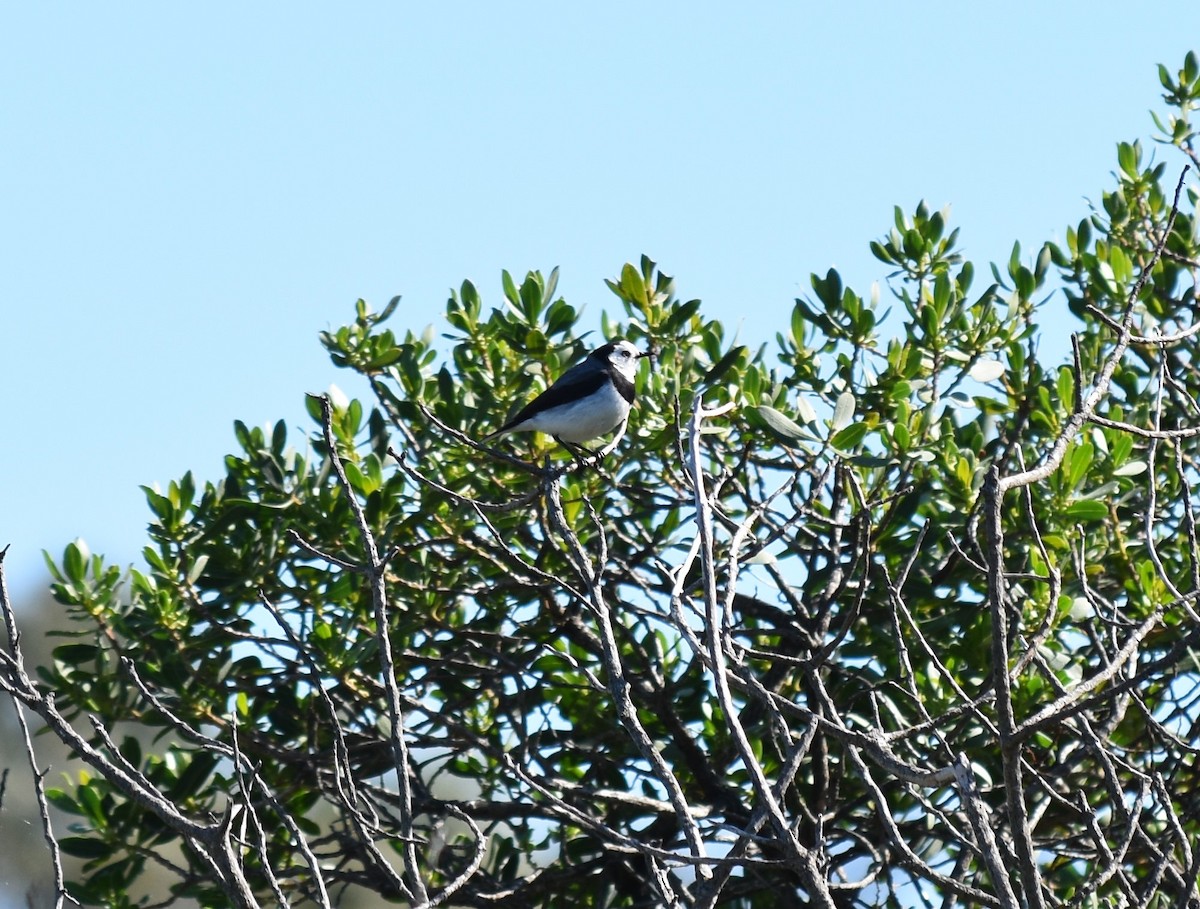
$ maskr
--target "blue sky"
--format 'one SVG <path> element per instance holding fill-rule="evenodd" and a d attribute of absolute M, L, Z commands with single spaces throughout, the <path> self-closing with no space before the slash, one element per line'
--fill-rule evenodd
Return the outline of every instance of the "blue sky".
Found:
<path fill-rule="evenodd" d="M 55 551 L 78 535 L 119 563 L 137 559 L 148 515 L 138 484 L 163 483 L 192 468 L 202 480 L 218 478 L 236 418 L 253 425 L 286 419 L 299 442 L 304 393 L 350 382 L 326 360 L 316 334 L 352 318 L 354 300 L 405 297 L 397 326 L 438 325 L 447 290 L 468 276 L 495 302 L 501 272 L 562 267 L 560 292 L 594 318 L 612 299 L 602 281 L 645 252 L 749 342 L 770 341 L 813 272 L 835 265 L 861 290 L 887 273 L 866 248 L 890 226 L 892 206 L 951 205 L 966 253 L 980 262 L 1005 260 L 1015 238 L 1029 249 L 1079 220 L 1111 179 L 1117 140 L 1150 136 L 1159 61 L 1175 69 L 1200 34 L 1200 4 L 1087 2 L 975 4 L 617 3 L 299 5 L 9 4 L 0 29 L 0 147 L 3 451 L 0 461 L 0 544 L 12 543 L 7 562 L 13 595 L 27 599 L 44 579 L 40 549 Z"/>

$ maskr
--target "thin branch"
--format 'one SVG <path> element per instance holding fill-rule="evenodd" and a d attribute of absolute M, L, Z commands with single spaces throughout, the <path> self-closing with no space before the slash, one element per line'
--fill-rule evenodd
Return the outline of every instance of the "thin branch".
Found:
<path fill-rule="evenodd" d="M 705 845 L 682 788 L 672 770 L 644 728 L 631 698 L 630 687 L 614 632 L 610 608 L 603 587 L 604 562 L 600 560 L 593 566 L 576 534 L 569 528 L 562 510 L 557 481 L 550 481 L 545 486 L 549 514 L 556 530 L 567 543 L 581 578 L 588 589 L 590 602 L 597 617 L 604 650 L 604 663 L 610 690 L 619 719 L 641 755 L 653 769 L 655 776 L 666 790 L 694 858 L 701 860 L 706 857 Z M 703 864 L 697 864 L 698 870 L 706 878 L 710 873 Z"/>
<path fill-rule="evenodd" d="M 1066 422 L 1055 441 L 1034 467 L 1016 474 L 999 477 L 998 493 L 1002 494 L 1011 489 L 1043 481 L 1057 470 L 1071 442 L 1091 418 L 1100 402 L 1106 397 L 1115 371 L 1131 341 L 1133 318 L 1136 303 L 1158 260 L 1172 231 L 1178 213 L 1180 195 L 1189 166 L 1185 166 L 1178 180 L 1167 225 L 1156 245 L 1150 261 L 1143 268 L 1128 296 L 1117 339 L 1091 389 L 1080 406 Z"/>
<path fill-rule="evenodd" d="M 363 568 L 370 585 L 383 684 L 390 727 L 389 737 L 399 790 L 400 814 L 400 836 L 404 861 L 404 878 L 395 877 L 394 882 L 410 900 L 414 899 L 423 906 L 429 899 L 418 861 L 415 838 L 411 772 L 401 697 L 391 642 L 388 598 L 385 581 L 386 563 L 380 558 L 373 534 L 363 508 L 346 474 L 333 432 L 332 404 L 327 394 L 320 397 L 325 446 L 340 487 L 347 500 L 360 534 L 366 558 Z M 383 862 L 384 871 L 391 871 L 389 863 Z"/>
<path fill-rule="evenodd" d="M 787 822 L 780 804 L 756 756 L 752 745 L 738 718 L 739 712 L 733 702 L 726 663 L 723 629 L 724 612 L 717 590 L 714 551 L 712 506 L 706 491 L 700 444 L 703 421 L 726 413 L 733 407 L 733 403 L 708 410 L 703 407 L 702 397 L 698 396 L 688 430 L 689 436 L 688 469 L 692 479 L 700 544 L 699 552 L 704 581 L 704 598 L 706 609 L 706 643 L 713 682 L 726 724 L 753 782 L 756 797 L 762 807 L 780 844 L 791 853 L 793 864 L 814 903 L 832 909 L 835 905 L 818 856 L 802 845 Z M 737 578 L 728 578 L 727 583 L 733 586 Z"/>
<path fill-rule="evenodd" d="M 986 539 L 986 554 L 988 570 L 988 601 L 992 624 L 992 667 L 998 728 L 1008 813 L 1018 860 L 1017 872 L 1029 909 L 1043 909 L 1045 903 L 1029 824 L 1022 778 L 1021 745 L 1015 733 L 1017 726 L 1013 710 L 1012 687 L 1008 664 L 1010 648 L 1009 607 L 1003 568 L 1004 542 L 1001 517 L 1002 484 L 998 468 L 994 466 L 988 470 L 982 490 Z"/>

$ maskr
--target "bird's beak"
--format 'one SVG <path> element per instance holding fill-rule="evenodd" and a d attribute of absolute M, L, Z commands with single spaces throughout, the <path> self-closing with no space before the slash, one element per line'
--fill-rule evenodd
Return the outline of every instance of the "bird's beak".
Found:
<path fill-rule="evenodd" d="M 652 344 L 650 348 L 644 351 L 638 351 L 638 358 L 645 358 L 656 359 L 658 351 L 656 347 Z"/>

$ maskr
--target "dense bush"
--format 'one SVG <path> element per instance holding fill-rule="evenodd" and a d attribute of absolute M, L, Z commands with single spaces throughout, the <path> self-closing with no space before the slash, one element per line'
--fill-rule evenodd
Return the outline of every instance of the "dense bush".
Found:
<path fill-rule="evenodd" d="M 609 283 L 620 304 L 600 332 L 654 349 L 628 429 L 605 456 L 574 456 L 541 435 L 475 442 L 595 345 L 549 276 L 505 277 L 495 309 L 467 282 L 447 302 L 448 342 L 386 327 L 404 316 L 396 301 L 322 338 L 335 361 L 365 378 L 366 401 L 311 397 L 312 437 L 291 449 L 285 431 L 236 427 L 237 447 L 220 482 L 199 484 L 191 476 L 146 494 L 154 517 L 143 568 L 122 572 L 73 543 L 53 566 L 56 598 L 73 610 L 79 631 L 32 680 L 13 639 L 0 664 L 0 685 L 86 761 L 70 786 L 45 792 L 74 822 L 57 847 L 85 863 L 65 889 L 86 905 L 133 906 L 148 866 L 164 866 L 174 883 L 151 898 L 192 897 L 202 905 L 346 905 L 368 892 L 405 904 L 490 906 L 1071 905 L 1191 905 L 1200 868 L 1197 754 L 1200 561 L 1197 556 L 1197 198 L 1172 158 L 1121 143 L 1115 184 L 1065 238 L 989 271 L 963 259 L 944 212 L 896 210 L 894 227 L 871 248 L 891 272 L 884 301 L 855 292 L 834 270 L 816 277 L 771 346 L 740 347 L 646 257 Z M 1159 140 L 1197 162 L 1191 113 L 1200 103 L 1200 68 L 1191 53 L 1179 74 L 1161 70 L 1168 108 Z M 1069 363 L 1038 356 L 1048 333 L 1067 334 L 1064 300 L 1074 316 Z"/>

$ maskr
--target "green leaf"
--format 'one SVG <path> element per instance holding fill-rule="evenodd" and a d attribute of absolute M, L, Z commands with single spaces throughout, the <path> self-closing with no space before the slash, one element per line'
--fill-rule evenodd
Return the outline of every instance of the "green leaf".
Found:
<path fill-rule="evenodd" d="M 218 758 L 211 753 L 201 752 L 192 755 L 190 761 L 180 774 L 174 783 L 168 790 L 169 797 L 174 801 L 178 801 L 196 794 L 202 785 L 209 777 L 218 762 Z"/>
<path fill-rule="evenodd" d="M 504 296 L 508 302 L 515 311 L 519 312 L 520 296 L 516 285 L 510 273 L 506 270 L 502 270 L 501 278 Z"/>
<path fill-rule="evenodd" d="M 1120 246 L 1112 246 L 1109 251 L 1109 256 L 1113 275 L 1116 282 L 1122 286 L 1128 285 L 1133 280 L 1133 264 L 1128 254 Z"/>
<path fill-rule="evenodd" d="M 313 420 L 320 423 L 322 419 L 322 411 L 321 396 L 309 393 L 305 397 L 305 409 Z"/>
<path fill-rule="evenodd" d="M 939 321 L 943 319 L 949 307 L 951 300 L 951 284 L 949 275 L 942 273 L 935 278 L 933 299 L 935 308 Z"/>
<path fill-rule="evenodd" d="M 399 361 L 404 354 L 403 348 L 393 347 L 378 354 L 370 358 L 365 365 L 368 370 L 373 371 L 377 371 L 385 368 Z"/>
<path fill-rule="evenodd" d="M 87 785 L 80 786 L 77 791 L 79 802 L 84 811 L 84 815 L 89 818 L 94 828 L 103 829 L 107 824 L 107 819 L 105 815 L 103 800 L 98 790 L 99 782 Z"/>
<path fill-rule="evenodd" d="M 1068 490 L 1074 490 L 1079 486 L 1087 475 L 1095 454 L 1094 448 L 1090 443 L 1085 442 L 1073 445 L 1066 458 L 1066 469 L 1067 473 L 1066 486 Z"/>
<path fill-rule="evenodd" d="M 63 567 L 66 577 L 77 584 L 82 584 L 86 578 L 86 565 L 91 553 L 83 539 L 79 538 L 65 547 L 63 559 Z"/>
<path fill-rule="evenodd" d="M 1113 471 L 1113 475 L 1119 477 L 1131 477 L 1140 475 L 1148 470 L 1148 465 L 1146 461 L 1142 460 L 1135 460 L 1133 461 L 1127 461 Z"/>
<path fill-rule="evenodd" d="M 77 858 L 90 860 L 103 859 L 112 855 L 115 851 L 114 847 L 98 839 L 79 836 L 70 836 L 60 839 L 58 844 L 62 852 Z"/>
<path fill-rule="evenodd" d="M 771 430 L 786 441 L 792 441 L 809 437 L 804 429 L 782 413 L 774 408 L 766 405 L 761 405 L 756 408 L 758 413 Z"/>
<path fill-rule="evenodd" d="M 539 280 L 535 274 L 531 273 L 522 284 L 519 291 L 522 309 L 529 324 L 536 324 L 545 302 Z"/>
<path fill-rule="evenodd" d="M 630 263 L 626 263 L 623 267 L 621 276 L 620 287 L 626 299 L 635 304 L 643 312 L 647 306 L 646 288 L 641 275 L 637 268 Z"/>
<path fill-rule="evenodd" d="M 1028 299 L 1032 297 L 1036 290 L 1036 281 L 1032 272 L 1026 266 L 1020 266 L 1017 270 L 1014 278 L 1017 290 L 1021 298 Z"/>
<path fill-rule="evenodd" d="M 1121 287 L 1116 278 L 1115 272 L 1109 261 L 1101 261 L 1098 266 L 1101 277 L 1110 293 L 1118 296 L 1121 292 Z"/>
<path fill-rule="evenodd" d="M 739 345 L 730 349 L 705 375 L 701 381 L 705 385 L 713 384 L 732 368 L 742 356 L 747 349 L 743 346 Z"/>
<path fill-rule="evenodd" d="M 1112 463 L 1118 468 L 1125 463 L 1132 452 L 1134 446 L 1133 439 L 1126 433 L 1122 432 L 1115 435 L 1111 442 L 1111 455 Z"/>
<path fill-rule="evenodd" d="M 89 643 L 72 643 L 58 646 L 53 651 L 53 657 L 57 662 L 71 666 L 83 666 L 92 663 L 100 653 L 100 649 L 97 645 Z"/>
<path fill-rule="evenodd" d="M 83 812 L 77 801 L 67 792 L 58 788 L 47 788 L 45 793 L 48 801 L 57 808 L 65 813 L 76 815 L 83 815 Z"/>
<path fill-rule="evenodd" d="M 1118 143 L 1118 161 L 1120 169 L 1131 178 L 1136 178 L 1138 174 L 1137 167 L 1137 158 L 1133 144 L 1125 142 Z"/>
<path fill-rule="evenodd" d="M 1076 501 L 1067 506 L 1063 511 L 1063 516 L 1072 521 L 1091 521 L 1104 519 L 1108 513 L 1108 508 L 1106 504 L 1098 501 L 1085 499 Z"/>
<path fill-rule="evenodd" d="M 796 403 L 798 415 L 802 423 L 809 425 L 817 423 L 818 416 L 812 405 L 805 396 L 802 395 L 797 398 Z"/>
<path fill-rule="evenodd" d="M 1063 366 L 1058 370 L 1057 381 L 1057 390 L 1060 403 L 1063 407 L 1073 410 L 1075 405 L 1075 384 L 1073 372 L 1070 367 Z"/>
<path fill-rule="evenodd" d="M 850 452 L 860 444 L 869 430 L 868 424 L 860 422 L 849 425 L 834 435 L 829 443 L 836 449 L 843 452 Z"/>
<path fill-rule="evenodd" d="M 848 390 L 842 392 L 837 398 L 831 425 L 832 429 L 836 431 L 844 428 L 849 425 L 854 415 L 856 407 L 856 402 L 854 394 Z"/>
<path fill-rule="evenodd" d="M 347 479 L 352 487 L 361 494 L 365 494 L 369 493 L 368 484 L 366 479 L 358 465 L 350 461 L 344 461 L 343 466 Z"/>
<path fill-rule="evenodd" d="M 676 305 L 663 324 L 662 328 L 665 333 L 672 334 L 682 327 L 700 309 L 701 300 L 692 300 L 685 303 Z"/>
<path fill-rule="evenodd" d="M 1036 282 L 1039 286 L 1043 283 L 1045 276 L 1054 257 L 1054 245 L 1048 242 L 1043 245 L 1036 261 L 1034 271 Z"/>
<path fill-rule="evenodd" d="M 1006 367 L 1002 362 L 993 358 L 984 358 L 975 362 L 968 372 L 969 377 L 975 381 L 985 383 L 998 379 L 1006 373 Z"/>

